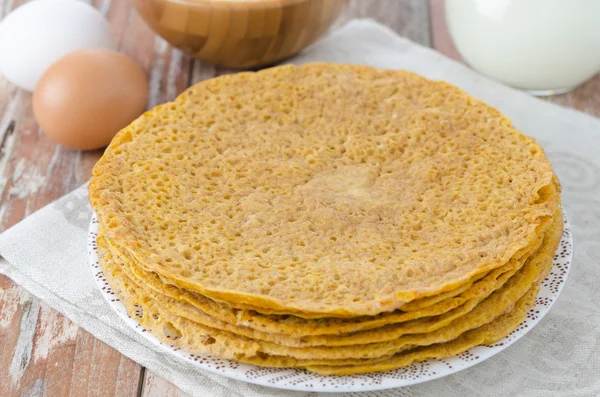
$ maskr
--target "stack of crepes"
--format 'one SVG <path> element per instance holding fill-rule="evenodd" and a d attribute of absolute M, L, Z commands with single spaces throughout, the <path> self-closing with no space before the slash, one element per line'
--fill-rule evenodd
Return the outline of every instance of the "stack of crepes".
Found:
<path fill-rule="evenodd" d="M 350 374 L 399 368 L 417 361 L 454 355 L 476 345 L 494 342 L 509 334 L 523 320 L 550 268 L 563 228 L 558 182 L 542 149 L 533 139 L 518 132 L 503 114 L 453 86 L 408 72 L 347 65 L 313 64 L 300 67 L 287 66 L 214 78 L 191 87 L 175 100 L 152 109 L 118 133 L 95 168 L 88 194 L 101 226 L 98 241 L 103 271 L 129 312 L 157 338 L 186 350 L 263 366 L 304 368 L 322 374 Z"/>

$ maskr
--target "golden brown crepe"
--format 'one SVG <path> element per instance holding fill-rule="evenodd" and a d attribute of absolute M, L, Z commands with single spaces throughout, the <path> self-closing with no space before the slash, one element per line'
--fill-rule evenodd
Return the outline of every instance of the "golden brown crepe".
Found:
<path fill-rule="evenodd" d="M 101 226 L 98 238 L 101 268 L 130 314 L 159 339 L 189 351 L 263 366 L 305 368 L 316 373 L 338 375 L 393 369 L 431 358 L 444 358 L 504 337 L 522 321 L 550 267 L 563 230 L 559 183 L 540 145 L 518 131 L 503 114 L 453 86 L 408 72 L 339 64 L 312 64 L 299 67 L 286 66 L 206 80 L 188 89 L 174 101 L 155 107 L 118 133 L 95 168 L 88 194 Z"/>
<path fill-rule="evenodd" d="M 149 111 L 118 134 L 95 167 L 89 190 L 91 202 L 111 243 L 147 271 L 155 272 L 171 283 L 235 307 L 282 311 L 302 316 L 355 317 L 392 311 L 411 301 L 456 289 L 476 276 L 505 265 L 517 252 L 533 243 L 539 223 L 556 212 L 558 196 L 545 193 L 552 187 L 553 169 L 537 142 L 517 131 L 501 113 L 455 87 L 404 71 L 380 70 L 363 66 L 313 64 L 300 67 L 284 66 L 253 73 L 239 73 L 201 82 L 180 95 L 176 100 Z"/>

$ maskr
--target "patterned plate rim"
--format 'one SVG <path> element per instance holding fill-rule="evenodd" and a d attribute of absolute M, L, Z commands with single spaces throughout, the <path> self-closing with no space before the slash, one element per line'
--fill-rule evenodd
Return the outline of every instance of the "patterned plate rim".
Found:
<path fill-rule="evenodd" d="M 528 311 L 526 319 L 512 332 L 505 338 L 491 345 L 484 345 L 475 347 L 455 356 L 439 360 L 428 360 L 397 370 L 356 375 L 336 376 L 323 376 L 296 369 L 265 368 L 212 357 L 208 355 L 195 355 L 170 345 L 161 342 L 144 329 L 137 321 L 128 315 L 123 305 L 107 283 L 99 264 L 96 239 L 99 224 L 95 213 L 90 223 L 88 235 L 88 251 L 94 278 L 104 298 L 123 320 L 145 339 L 165 353 L 175 357 L 195 367 L 233 379 L 268 387 L 290 390 L 320 392 L 363 392 L 408 386 L 436 379 L 456 373 L 482 362 L 512 345 L 526 334 L 547 314 L 562 290 L 568 276 L 573 254 L 573 243 L 571 229 L 566 215 L 563 235 L 554 257 L 552 270 L 542 284 L 534 306 Z"/>

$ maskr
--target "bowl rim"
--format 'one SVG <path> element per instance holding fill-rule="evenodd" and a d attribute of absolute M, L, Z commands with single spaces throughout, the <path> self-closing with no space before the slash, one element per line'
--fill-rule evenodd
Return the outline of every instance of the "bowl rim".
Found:
<path fill-rule="evenodd" d="M 317 2 L 321 2 L 326 0 L 158 0 L 163 3 L 179 4 L 195 8 L 240 8 L 244 9 L 253 8 L 260 8 L 264 9 L 275 8 L 280 8 L 287 7 L 302 3 Z M 348 3 L 350 0 L 334 0 L 332 1 L 343 3 Z M 138 1 L 133 0 L 134 6 Z"/>

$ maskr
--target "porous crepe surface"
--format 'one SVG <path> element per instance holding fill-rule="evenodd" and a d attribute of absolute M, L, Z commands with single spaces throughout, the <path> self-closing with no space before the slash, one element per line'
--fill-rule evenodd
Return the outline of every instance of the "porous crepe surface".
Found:
<path fill-rule="evenodd" d="M 461 305 L 471 298 L 481 297 L 502 286 L 503 282 L 518 270 L 527 257 L 540 246 L 544 234 L 551 223 L 551 219 L 545 219 L 538 228 L 540 235 L 532 245 L 518 253 L 522 257 L 518 260 L 512 259 L 505 265 L 479 277 L 457 289 L 444 293 L 437 299 L 433 297 L 418 299 L 402 307 L 402 312 L 383 313 L 377 316 L 348 319 L 326 318 L 315 320 L 307 320 L 294 316 L 276 316 L 264 315 L 251 310 L 237 310 L 226 304 L 221 303 L 162 282 L 159 276 L 154 273 L 145 271 L 125 258 L 112 246 L 113 256 L 126 268 L 128 276 L 134 279 L 136 283 L 145 285 L 157 292 L 194 306 L 205 314 L 227 323 L 250 328 L 269 333 L 283 333 L 295 338 L 302 336 L 329 334 L 333 335 L 358 331 L 445 313 Z M 404 312 L 405 306 L 411 306 L 412 311 Z M 446 321 L 450 321 L 451 316 L 447 316 Z"/>
<path fill-rule="evenodd" d="M 299 359 L 283 356 L 275 356 L 259 353 L 255 355 L 247 355 L 242 349 L 249 346 L 241 344 L 229 345 L 225 348 L 209 333 L 182 334 L 178 329 L 189 327 L 191 321 L 165 313 L 162 309 L 154 304 L 150 298 L 139 298 L 137 285 L 128 282 L 127 276 L 119 273 L 119 267 L 107 269 L 108 279 L 115 290 L 125 293 L 121 295 L 126 297 L 123 302 L 131 313 L 144 325 L 149 327 L 153 334 L 164 342 L 200 354 L 207 353 L 256 365 L 275 367 L 302 367 L 315 372 L 335 374 L 337 366 L 346 367 L 337 374 L 367 372 L 397 368 L 430 358 L 440 358 L 457 354 L 480 343 L 490 343 L 505 336 L 522 321 L 525 311 L 531 305 L 539 286 L 538 282 L 520 299 L 516 302 L 514 309 L 486 325 L 466 333 L 451 341 L 414 349 L 401 353 L 376 359 L 353 359 L 337 360 L 315 359 Z M 376 368 L 371 367 L 378 362 L 383 364 Z M 135 296 L 140 299 L 130 299 Z M 405 356 L 411 357 L 408 361 Z"/>
<path fill-rule="evenodd" d="M 144 304 L 149 305 L 169 316 L 170 324 L 179 324 L 174 327 L 179 335 L 191 341 L 198 341 L 194 351 L 214 354 L 215 350 L 219 352 L 219 356 L 226 358 L 234 358 L 242 352 L 246 358 L 262 354 L 295 358 L 301 360 L 328 360 L 332 361 L 354 359 L 381 359 L 415 347 L 450 341 L 465 332 L 484 325 L 512 309 L 514 303 L 530 289 L 549 268 L 560 237 L 556 238 L 553 233 L 548 233 L 548 237 L 541 251 L 526 264 L 523 270 L 510 279 L 504 286 L 459 319 L 436 331 L 423 334 L 404 335 L 392 341 L 362 345 L 334 347 L 306 347 L 298 348 L 279 345 L 275 343 L 262 341 L 236 335 L 232 333 L 208 327 L 195 322 L 184 322 L 181 317 L 172 314 L 160 303 L 161 299 L 153 292 L 136 285 L 123 299 L 128 307 Z M 103 264 L 109 279 L 114 272 L 109 261 Z M 204 346 L 201 342 L 210 337 L 209 351 L 203 350 Z M 154 329 L 150 320 L 149 328 Z"/>
<path fill-rule="evenodd" d="M 541 284 L 552 268 L 552 255 L 547 261 L 538 279 L 529 290 L 515 303 L 514 307 L 496 319 L 478 328 L 467 331 L 451 341 L 422 347 L 418 347 L 409 351 L 395 355 L 387 359 L 373 363 L 365 363 L 347 366 L 333 366 L 327 365 L 315 366 L 309 365 L 304 368 L 310 371 L 325 375 L 346 375 L 391 370 L 405 367 L 415 362 L 420 362 L 429 359 L 439 359 L 459 354 L 478 345 L 493 343 L 505 337 L 523 321 L 529 308 L 533 306 Z M 558 213 L 556 222 L 560 221 L 559 236 L 562 236 L 563 226 L 563 213 Z M 552 253 L 554 253 L 560 242 L 560 237 L 553 246 Z M 558 228 L 553 227 L 556 233 Z"/>
<path fill-rule="evenodd" d="M 346 340 L 335 335 L 354 332 L 375 328 L 391 324 L 411 322 L 401 327 L 388 327 L 385 333 L 367 335 L 371 338 L 368 343 L 396 338 L 400 334 L 429 332 L 442 327 L 472 309 L 481 300 L 503 285 L 541 245 L 544 235 L 542 234 L 533 246 L 529 247 L 526 254 L 491 272 L 482 279 L 477 281 L 472 287 L 455 297 L 436 303 L 431 306 L 417 311 L 388 313 L 372 317 L 363 317 L 355 319 L 343 319 L 333 318 L 329 319 L 307 320 L 295 317 L 267 316 L 252 311 L 236 310 L 226 305 L 214 302 L 204 297 L 162 283 L 159 277 L 124 261 L 117 252 L 111 249 L 112 260 L 137 284 L 173 299 L 164 300 L 170 311 L 205 325 L 254 338 L 267 340 L 290 346 L 334 345 L 353 344 L 352 340 Z M 305 338 L 311 335 L 334 335 L 330 338 Z M 409 321 L 438 315 L 436 322 L 430 318 L 419 321 Z M 250 330 L 256 330 L 261 332 L 254 333 Z"/>
<path fill-rule="evenodd" d="M 511 276 L 540 244 L 547 229 L 552 223 L 551 217 L 545 217 L 537 228 L 538 236 L 531 246 L 519 250 L 508 263 L 488 273 L 479 274 L 459 287 L 437 295 L 418 299 L 401 306 L 402 313 L 398 311 L 381 313 L 376 316 L 367 316 L 350 318 L 326 318 L 322 315 L 315 315 L 304 313 L 272 313 L 268 310 L 254 308 L 238 304 L 236 309 L 225 303 L 214 301 L 199 294 L 180 289 L 155 273 L 146 271 L 135 264 L 131 257 L 123 258 L 122 254 L 112 245 L 113 254 L 130 267 L 129 276 L 160 293 L 193 305 L 207 314 L 233 324 L 245 326 L 267 332 L 285 333 L 297 336 L 353 332 L 385 325 L 443 313 L 457 307 L 469 299 L 486 292 L 493 286 L 500 287 L 502 283 L 497 280 L 504 272 L 513 271 L 501 277 L 505 280 Z M 543 200 L 548 200 L 557 196 L 560 190 L 559 182 L 555 177 L 551 186 L 543 191 Z M 274 316 L 263 316 L 263 314 L 277 314 Z"/>
<path fill-rule="evenodd" d="M 365 329 L 383 325 L 389 323 L 399 322 L 429 315 L 439 314 L 444 311 L 448 311 L 464 302 L 468 293 L 463 295 L 457 299 L 449 299 L 458 295 L 469 289 L 475 282 L 488 275 L 487 284 L 479 284 L 474 288 L 479 291 L 491 282 L 501 274 L 514 267 L 515 260 L 520 256 L 523 260 L 534 250 L 530 251 L 528 246 L 516 252 L 513 258 L 506 264 L 490 272 L 477 274 L 469 280 L 456 288 L 441 293 L 437 295 L 422 297 L 404 304 L 398 308 L 403 312 L 416 312 L 397 317 L 395 311 L 379 313 L 378 318 L 374 316 L 354 317 L 344 315 L 330 317 L 322 313 L 293 312 L 260 308 L 236 302 L 234 307 L 237 311 L 238 324 L 246 320 L 251 325 L 260 324 L 255 315 L 269 314 L 278 315 L 276 322 L 291 322 L 297 330 L 297 321 L 303 321 L 303 319 L 319 319 L 329 324 L 332 322 L 359 321 L 361 326 Z M 559 192 L 561 188 L 558 180 L 554 174 L 553 183 L 540 191 L 540 202 L 552 201 L 560 202 Z M 544 233 L 552 222 L 551 217 L 543 217 L 535 232 L 540 235 L 532 242 L 531 246 L 539 246 Z M 351 329 L 335 331 L 335 327 L 328 327 L 326 333 L 352 332 Z M 159 276 L 163 284 L 172 284 L 169 280 Z M 198 294 L 194 294 L 197 299 L 208 299 Z M 135 270 L 143 272 L 145 271 L 134 265 Z M 445 300 L 447 301 L 435 307 L 430 307 Z M 232 308 L 230 304 L 224 303 L 225 307 Z M 524 262 L 518 262 L 520 266 Z M 530 253 L 524 255 L 525 251 Z M 364 321 L 366 317 L 369 321 Z"/>
<path fill-rule="evenodd" d="M 95 167 L 89 190 L 91 202 L 109 238 L 146 268 L 182 287 L 231 304 L 246 304 L 261 308 L 345 316 L 371 315 L 395 309 L 412 300 L 457 288 L 474 276 L 504 265 L 518 250 L 531 244 L 541 217 L 553 215 L 557 200 L 540 202 L 540 191 L 551 184 L 552 168 L 538 143 L 517 131 L 501 113 L 455 87 L 403 71 L 378 70 L 369 67 L 328 64 L 313 64 L 300 67 L 285 66 L 257 72 L 229 75 L 198 83 L 172 102 L 154 108 L 119 132 Z"/>
<path fill-rule="evenodd" d="M 241 326 L 237 326 L 219 321 L 215 321 L 214 317 L 208 316 L 191 306 L 149 291 L 142 285 L 138 284 L 141 288 L 145 289 L 145 293 L 152 297 L 169 312 L 203 325 L 227 331 L 254 339 L 277 343 L 284 346 L 295 347 L 336 346 L 345 346 L 383 342 L 395 340 L 404 335 L 427 333 L 432 332 L 450 324 L 475 308 L 478 303 L 492 293 L 492 289 L 487 289 L 478 296 L 467 300 L 460 306 L 443 314 L 376 328 L 350 334 L 318 335 L 297 337 L 283 334 L 273 334 Z M 504 283 L 508 277 L 502 277 L 498 284 Z M 489 315 L 494 315 L 490 311 Z"/>
<path fill-rule="evenodd" d="M 431 296 L 422 297 L 399 306 L 400 311 L 416 311 L 417 313 L 409 314 L 402 318 L 397 318 L 394 312 L 383 312 L 377 316 L 384 317 L 391 313 L 391 318 L 375 319 L 376 316 L 353 317 L 346 315 L 334 315 L 337 317 L 331 317 L 326 314 L 320 313 L 293 312 L 289 311 L 260 308 L 247 304 L 235 303 L 234 307 L 237 311 L 238 323 L 245 320 L 245 314 L 254 313 L 258 315 L 265 314 L 279 315 L 276 321 L 281 324 L 282 320 L 292 322 L 304 319 L 320 319 L 324 321 L 361 321 L 361 326 L 368 328 L 384 325 L 376 323 L 380 321 L 394 323 L 392 322 L 407 320 L 411 317 L 420 318 L 425 312 L 420 310 L 427 308 L 429 315 L 433 315 L 433 311 L 448 310 L 459 305 L 460 299 L 451 300 L 447 299 L 455 297 L 470 288 L 472 284 L 489 274 L 492 279 L 510 269 L 514 260 L 528 250 L 528 247 L 518 250 L 508 263 L 490 272 L 477 274 L 468 281 L 453 289 Z M 553 203 L 560 202 L 560 195 L 561 186 L 555 174 L 552 183 L 549 187 L 543 188 L 540 192 L 539 202 L 551 201 Z M 551 217 L 544 217 L 536 229 L 536 234 L 540 235 L 530 246 L 540 244 L 543 233 L 550 225 L 552 221 Z M 444 300 L 449 300 L 442 305 L 435 307 L 429 307 Z M 168 280 L 159 276 L 163 284 L 173 284 Z M 255 315 L 246 320 L 251 324 L 256 321 Z M 364 317 L 374 321 L 364 322 Z M 481 289 L 483 285 L 479 284 L 475 289 Z M 224 303 L 226 307 L 232 307 L 230 304 Z M 140 268 L 136 266 L 136 271 Z M 348 330 L 342 332 L 352 332 Z"/>
<path fill-rule="evenodd" d="M 104 258 L 100 262 L 107 280 L 113 289 L 120 297 L 129 314 L 160 340 L 165 343 L 182 348 L 197 354 L 208 354 L 252 364 L 275 367 L 289 367 L 298 366 L 299 361 L 304 365 L 356 365 L 360 363 L 373 363 L 390 357 L 384 357 L 380 359 L 362 360 L 349 359 L 345 360 L 299 360 L 288 357 L 270 356 L 255 351 L 254 344 L 250 339 L 237 339 L 229 342 L 234 342 L 224 346 L 221 339 L 213 339 L 214 333 L 208 328 L 198 329 L 195 333 L 183 336 L 179 330 L 190 326 L 195 327 L 196 325 L 190 321 L 167 313 L 147 296 L 143 296 L 138 285 L 134 283 L 124 274 L 119 266 L 111 266 L 111 254 L 107 251 L 103 253 Z M 252 356 L 246 356 L 245 351 L 252 351 Z"/>

